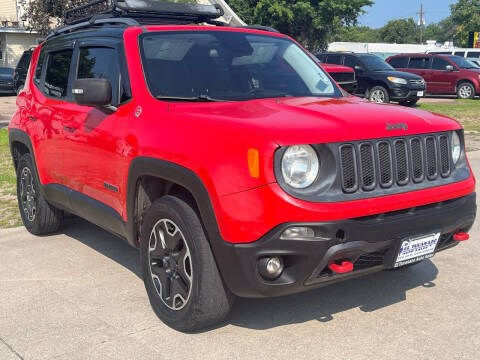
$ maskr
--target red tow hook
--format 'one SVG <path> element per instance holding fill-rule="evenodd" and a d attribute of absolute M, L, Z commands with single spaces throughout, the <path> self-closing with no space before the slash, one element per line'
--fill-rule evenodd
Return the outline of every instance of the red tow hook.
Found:
<path fill-rule="evenodd" d="M 346 273 L 353 271 L 354 266 L 352 262 L 346 261 L 342 261 L 342 263 L 341 264 L 331 263 L 329 265 L 330 270 L 333 272 L 341 274 Z"/>
<path fill-rule="evenodd" d="M 453 239 L 458 242 L 460 242 L 464 241 L 469 240 L 470 237 L 468 233 L 462 232 L 458 232 L 453 235 Z"/>

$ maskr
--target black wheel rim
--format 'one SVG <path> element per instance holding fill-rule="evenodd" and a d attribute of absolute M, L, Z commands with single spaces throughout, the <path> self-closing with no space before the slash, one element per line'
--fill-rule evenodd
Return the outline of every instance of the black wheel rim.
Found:
<path fill-rule="evenodd" d="M 33 222 L 35 218 L 36 214 L 36 194 L 33 177 L 31 170 L 27 167 L 22 169 L 20 181 L 20 192 L 21 206 L 24 214 L 28 221 Z"/>
<path fill-rule="evenodd" d="M 149 242 L 149 265 L 151 278 L 157 294 L 163 303 L 169 308 L 176 311 L 183 309 L 187 304 L 191 296 L 193 273 L 190 250 L 183 234 L 179 228 L 173 221 L 166 219 L 160 219 L 154 226 L 151 232 Z"/>

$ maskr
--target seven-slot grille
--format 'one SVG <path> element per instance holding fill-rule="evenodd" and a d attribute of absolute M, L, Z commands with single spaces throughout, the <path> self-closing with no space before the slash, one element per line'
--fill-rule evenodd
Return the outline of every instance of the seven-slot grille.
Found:
<path fill-rule="evenodd" d="M 448 134 L 443 133 L 439 134 L 431 134 L 392 139 L 382 139 L 358 142 L 354 144 L 341 144 L 339 148 L 341 179 L 343 193 L 353 193 L 359 190 L 370 191 L 379 188 L 387 189 L 393 186 L 404 186 L 410 183 L 419 183 L 435 180 L 440 177 L 447 178 L 451 172 L 450 150 Z"/>

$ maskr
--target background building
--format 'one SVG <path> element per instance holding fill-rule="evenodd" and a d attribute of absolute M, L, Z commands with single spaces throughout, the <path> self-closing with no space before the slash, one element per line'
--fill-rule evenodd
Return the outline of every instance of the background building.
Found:
<path fill-rule="evenodd" d="M 36 45 L 41 41 L 41 37 L 37 33 L 26 31 L 25 24 L 22 20 L 25 6 L 28 2 L 28 0 L 0 0 L 0 66 L 4 66 L 15 67 L 19 59 L 25 50 Z"/>

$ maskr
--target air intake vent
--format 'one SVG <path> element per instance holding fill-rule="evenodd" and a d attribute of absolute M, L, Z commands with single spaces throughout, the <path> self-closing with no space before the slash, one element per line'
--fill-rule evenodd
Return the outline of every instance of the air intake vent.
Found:
<path fill-rule="evenodd" d="M 340 154 L 342 173 L 342 185 L 343 191 L 348 193 L 355 192 L 358 186 L 357 179 L 357 171 L 356 164 L 355 153 L 353 145 L 342 145 L 340 148 Z"/>

